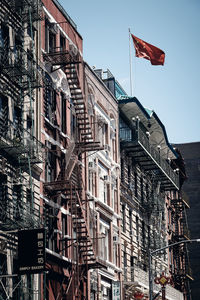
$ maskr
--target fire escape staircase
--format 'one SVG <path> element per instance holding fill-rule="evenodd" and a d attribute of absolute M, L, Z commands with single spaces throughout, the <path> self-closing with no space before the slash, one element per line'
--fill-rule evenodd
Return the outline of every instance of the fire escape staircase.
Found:
<path fill-rule="evenodd" d="M 70 206 L 72 217 L 73 227 L 76 233 L 76 240 L 80 255 L 81 266 L 82 265 L 88 265 L 89 269 L 91 264 L 92 267 L 94 267 L 96 261 L 96 257 L 93 246 L 93 242 L 90 236 L 90 235 L 87 223 L 87 219 L 85 208 L 81 202 L 80 197 L 78 192 L 75 188 L 71 196 Z"/>
<path fill-rule="evenodd" d="M 82 151 L 92 151 L 104 149 L 100 147 L 100 142 L 95 142 L 94 135 L 92 131 L 92 125 L 91 125 L 86 105 L 84 98 L 79 81 L 77 70 L 77 66 L 75 63 L 71 63 L 66 66 L 66 74 L 71 94 L 71 96 L 75 110 L 77 119 L 77 126 L 81 135 L 79 135 L 80 141 L 78 146 L 81 147 Z"/>

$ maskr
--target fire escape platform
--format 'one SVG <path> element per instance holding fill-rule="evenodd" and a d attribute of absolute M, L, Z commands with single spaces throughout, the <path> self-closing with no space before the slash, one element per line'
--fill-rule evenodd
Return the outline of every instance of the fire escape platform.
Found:
<path fill-rule="evenodd" d="M 165 190 L 172 189 L 179 189 L 179 185 L 178 176 L 173 170 L 169 164 L 156 153 L 156 151 L 151 148 L 147 148 L 138 138 L 134 141 L 127 142 L 123 141 L 121 143 L 122 149 L 126 149 L 127 154 L 132 157 L 133 157 L 136 162 L 140 164 L 142 168 L 146 171 L 154 171 L 157 176 L 159 176 L 159 179 L 162 183 L 163 187 Z"/>
<path fill-rule="evenodd" d="M 143 169 L 147 171 L 152 171 L 159 176 L 161 182 L 164 190 L 173 189 L 179 189 L 179 176 L 172 168 L 170 164 L 170 160 L 176 159 L 178 155 L 168 141 L 164 126 L 154 112 L 144 108 L 138 100 L 134 97 L 125 97 L 118 100 L 121 113 L 125 121 L 121 123 L 120 131 L 121 147 L 140 164 Z"/>

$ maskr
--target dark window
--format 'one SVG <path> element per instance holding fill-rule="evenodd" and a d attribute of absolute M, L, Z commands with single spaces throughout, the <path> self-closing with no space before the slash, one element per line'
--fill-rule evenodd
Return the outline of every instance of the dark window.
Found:
<path fill-rule="evenodd" d="M 56 31 L 54 30 L 54 26 L 55 24 L 50 23 L 48 19 L 46 17 L 45 19 L 45 51 L 48 52 L 55 52 L 56 50 Z"/>
<path fill-rule="evenodd" d="M 143 177 L 140 178 L 141 194 L 141 200 L 142 204 L 144 200 L 144 194 L 143 183 L 144 185 L 143 181 Z"/>
<path fill-rule="evenodd" d="M 76 132 L 76 121 L 75 112 L 73 108 L 73 104 L 70 104 L 71 109 L 70 110 L 70 118 L 71 124 L 70 128 L 71 132 L 71 136 L 75 136 Z"/>
<path fill-rule="evenodd" d="M 131 281 L 134 281 L 134 258 L 136 257 L 132 256 L 130 257 L 131 271 Z"/>
<path fill-rule="evenodd" d="M 61 51 L 65 51 L 66 47 L 66 39 L 61 33 L 60 36 L 60 49 Z"/>
<path fill-rule="evenodd" d="M 22 130 L 22 118 L 21 109 L 18 107 L 14 107 L 13 117 L 14 133 L 15 137 L 20 138 L 21 138 L 22 134 L 21 132 Z"/>
<path fill-rule="evenodd" d="M 53 123 L 55 119 L 56 101 L 56 92 L 53 88 L 53 83 L 51 78 L 46 72 L 45 76 L 45 80 L 46 82 L 44 92 L 44 106 L 45 116 L 49 121 Z"/>
<path fill-rule="evenodd" d="M 146 187 L 146 201 L 149 201 L 149 186 L 147 182 Z"/>
<path fill-rule="evenodd" d="M 132 235 L 133 234 L 132 229 L 132 211 L 130 208 L 129 213 L 129 224 L 130 234 Z"/>
<path fill-rule="evenodd" d="M 143 247 L 147 246 L 146 245 L 146 240 L 145 227 L 144 221 L 142 221 L 142 239 Z"/>
<path fill-rule="evenodd" d="M 49 50 L 49 22 L 47 18 L 45 18 L 45 51 L 48 52 Z"/>
<path fill-rule="evenodd" d="M 8 124 L 8 100 L 7 98 L 0 95 L 0 136 L 5 135 L 7 134 Z"/>
<path fill-rule="evenodd" d="M 139 219 L 136 215 L 136 238 L 138 242 L 139 240 Z"/>
<path fill-rule="evenodd" d="M 17 220 L 20 220 L 21 219 L 23 215 L 22 198 L 22 188 L 21 184 L 19 185 L 14 185 L 13 190 L 13 195 L 14 209 L 15 213 L 14 215 Z"/>
<path fill-rule="evenodd" d="M 2 23 L 0 30 L 0 47 L 5 48 L 3 49 L 8 49 L 9 45 L 9 30 L 8 26 L 7 26 L 3 24 Z"/>
<path fill-rule="evenodd" d="M 125 205 L 122 205 L 122 229 L 124 233 L 126 230 L 126 216 Z"/>
<path fill-rule="evenodd" d="M 121 158 L 121 180 L 123 184 L 125 175 L 124 172 L 125 174 L 124 167 L 124 160 L 125 159 Z"/>
<path fill-rule="evenodd" d="M 138 197 L 138 181 L 137 183 L 138 180 L 136 171 L 134 174 L 135 188 L 135 197 Z"/>
<path fill-rule="evenodd" d="M 0 204 L 1 202 L 0 209 L 0 220 L 4 222 L 6 220 L 7 210 L 7 203 L 8 205 L 7 200 L 7 177 L 5 175 L 1 174 L 0 175 Z"/>
<path fill-rule="evenodd" d="M 55 146 L 50 144 L 49 145 L 47 153 L 47 157 L 45 167 L 45 180 L 48 182 L 54 181 L 56 176 L 55 169 L 56 161 L 55 150 Z"/>
<path fill-rule="evenodd" d="M 62 132 L 66 133 L 66 120 L 67 122 L 66 118 L 67 114 L 66 108 L 67 109 L 66 103 L 66 99 L 63 93 L 61 93 L 61 113 L 62 117 L 61 122 L 61 128 Z"/>
<path fill-rule="evenodd" d="M 26 193 L 26 197 L 27 209 L 29 213 L 31 212 L 32 204 L 32 196 L 31 189 L 29 188 L 27 188 Z"/>
<path fill-rule="evenodd" d="M 127 258 L 126 247 L 124 250 L 124 280 L 127 281 L 127 274 L 128 276 L 127 272 L 128 274 L 127 270 L 128 272 L 127 267 Z"/>
<path fill-rule="evenodd" d="M 50 31 L 49 34 L 49 52 L 55 52 L 56 48 L 56 35 Z"/>
<path fill-rule="evenodd" d="M 130 185 L 131 181 L 131 166 L 132 165 L 128 164 L 128 182 Z"/>

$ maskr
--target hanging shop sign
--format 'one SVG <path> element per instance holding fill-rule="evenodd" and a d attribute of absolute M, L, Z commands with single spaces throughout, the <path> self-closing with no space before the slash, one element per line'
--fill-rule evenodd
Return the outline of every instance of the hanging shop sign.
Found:
<path fill-rule="evenodd" d="M 39 229 L 27 230 L 22 230 L 18 232 L 18 273 L 20 274 L 35 273 L 39 273 L 44 271 L 45 269 L 45 231 L 44 227 Z"/>

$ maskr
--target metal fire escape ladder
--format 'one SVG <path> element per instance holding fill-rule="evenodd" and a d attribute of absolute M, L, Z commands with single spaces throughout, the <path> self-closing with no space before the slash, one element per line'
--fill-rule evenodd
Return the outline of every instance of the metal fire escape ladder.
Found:
<path fill-rule="evenodd" d="M 92 131 L 92 127 L 88 113 L 85 100 L 83 95 L 78 76 L 77 65 L 78 64 L 73 63 L 69 63 L 66 67 L 66 74 L 71 94 L 71 96 L 74 106 L 77 118 L 77 122 L 79 133 L 80 131 L 79 140 L 79 147 L 81 148 L 82 152 L 85 151 L 91 151 L 100 150 L 100 143 L 95 141 L 95 137 Z"/>
<path fill-rule="evenodd" d="M 77 243 L 79 250 L 79 251 L 81 258 L 81 264 L 84 265 L 94 264 L 96 260 L 95 255 L 95 253 L 93 247 L 93 243 L 89 233 L 89 231 L 86 218 L 86 211 L 84 211 L 83 205 L 82 205 L 78 191 L 75 188 L 74 193 L 74 194 L 71 200 L 71 210 L 73 223 L 73 227 L 75 228 L 77 236 Z"/>

